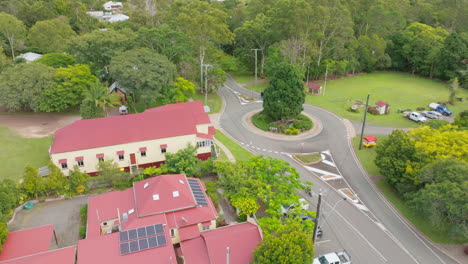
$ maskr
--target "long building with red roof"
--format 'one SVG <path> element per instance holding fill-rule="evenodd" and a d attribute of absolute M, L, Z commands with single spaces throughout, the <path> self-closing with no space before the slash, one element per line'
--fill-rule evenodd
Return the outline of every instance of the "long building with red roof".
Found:
<path fill-rule="evenodd" d="M 158 166 L 165 161 L 165 152 L 174 153 L 185 148 L 190 144 L 198 147 L 197 154 L 198 158 L 205 159 L 211 157 L 213 140 L 214 128 L 210 123 L 209 117 L 200 101 L 171 104 L 149 109 L 142 113 L 83 120 L 77 121 L 56 131 L 50 150 L 51 160 L 67 175 L 76 164 L 82 171 L 92 174 L 96 173 L 99 161 L 108 160 L 114 160 L 122 168 L 133 171 L 143 167 Z"/>

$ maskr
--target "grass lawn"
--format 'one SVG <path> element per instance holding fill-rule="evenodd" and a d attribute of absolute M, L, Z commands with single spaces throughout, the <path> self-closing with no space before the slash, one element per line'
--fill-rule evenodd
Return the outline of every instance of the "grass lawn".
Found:
<path fill-rule="evenodd" d="M 2 166 L 0 166 L 0 179 L 8 178 L 13 179 L 20 179 L 25 166 L 29 164 L 37 167 L 46 166 L 49 160 L 48 150 L 52 142 L 52 137 L 37 138 L 24 138 L 19 135 L 12 129 L 5 127 L 0 127 L 0 144 L 1 148 L 0 155 L 0 160 L 2 160 Z"/>
<path fill-rule="evenodd" d="M 361 121 L 363 116 L 363 108 L 360 108 L 360 113 L 353 113 L 346 110 L 352 102 L 359 100 L 365 103 L 368 92 L 371 94 L 369 105 L 374 106 L 375 102 L 381 100 L 390 104 L 391 109 L 389 115 L 367 115 L 367 122 L 377 125 L 399 127 L 418 127 L 417 123 L 404 118 L 401 114 L 397 113 L 397 109 L 409 109 L 416 110 L 417 107 L 427 107 L 429 103 L 447 101 L 449 96 L 448 85 L 444 83 L 414 76 L 402 73 L 381 72 L 383 73 L 375 73 L 365 74 L 348 78 L 344 78 L 327 82 L 327 86 L 324 95 L 319 96 L 307 95 L 306 99 L 306 103 L 318 106 L 327 109 L 344 118 L 356 121 Z M 465 100 L 447 108 L 453 111 L 455 116 L 460 112 L 468 108 L 468 91 L 460 88 L 457 97 L 461 97 Z"/>
<path fill-rule="evenodd" d="M 253 84 L 246 85 L 244 86 L 245 88 L 253 90 L 259 92 L 263 92 L 268 85 L 268 81 L 261 83 L 257 83 L 257 85 Z"/>
<path fill-rule="evenodd" d="M 456 244 L 461 242 L 451 240 L 448 235 L 450 228 L 450 224 L 444 224 L 439 228 L 434 228 L 425 217 L 417 215 L 406 205 L 404 200 L 400 196 L 399 194 L 394 191 L 393 187 L 389 185 L 384 179 L 376 181 L 376 184 L 379 189 L 401 214 L 419 230 L 434 242 L 445 244 Z M 377 166 L 373 163 L 376 156 L 375 148 L 366 148 L 364 147 L 360 150 L 358 150 L 359 141 L 359 137 L 353 137 L 353 145 L 357 155 L 368 174 L 376 176 L 381 176 Z M 386 137 L 383 136 L 379 136 L 377 144 Z"/>
<path fill-rule="evenodd" d="M 208 102 L 208 106 L 209 106 L 211 111 L 207 114 L 215 113 L 217 113 L 221 110 L 222 104 L 222 99 L 218 93 L 216 92 L 212 93 L 209 93 L 207 98 Z M 197 90 L 194 96 L 192 96 L 192 99 L 196 101 L 198 100 L 202 101 L 203 104 L 205 104 L 205 96 L 204 94 L 200 94 Z"/>
<path fill-rule="evenodd" d="M 239 71 L 237 72 L 229 72 L 229 76 L 230 74 L 236 81 L 237 82 L 242 84 L 243 83 L 250 82 L 255 80 L 255 74 L 249 71 Z"/>
<path fill-rule="evenodd" d="M 320 154 L 318 153 L 312 153 L 314 154 L 294 155 L 292 156 L 297 159 L 304 164 L 309 164 L 318 162 L 322 160 L 322 158 Z"/>
<path fill-rule="evenodd" d="M 286 124 L 280 125 L 271 118 L 261 113 L 258 113 L 252 116 L 252 123 L 258 128 L 265 131 L 270 131 L 270 127 L 274 127 L 278 128 L 278 132 L 283 133 L 285 132 L 283 130 L 287 128 L 288 127 L 284 125 Z M 294 122 L 293 126 L 301 131 L 304 131 L 309 130 L 313 127 L 313 123 L 311 119 L 310 119 L 306 116 L 302 114 L 300 114 L 297 118 L 292 121 Z M 283 128 L 280 127 L 283 126 Z"/>
<path fill-rule="evenodd" d="M 229 149 L 237 161 L 238 160 L 247 160 L 253 157 L 254 157 L 254 155 L 241 146 L 218 130 L 216 130 L 215 138 L 218 140 Z"/>

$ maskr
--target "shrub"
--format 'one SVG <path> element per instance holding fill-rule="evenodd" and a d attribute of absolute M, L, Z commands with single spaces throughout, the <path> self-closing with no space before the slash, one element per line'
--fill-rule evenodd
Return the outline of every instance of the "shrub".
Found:
<path fill-rule="evenodd" d="M 82 224 L 82 225 L 86 225 L 87 219 L 87 214 L 88 206 L 87 204 L 83 206 L 80 209 L 80 220 Z"/>
<path fill-rule="evenodd" d="M 368 113 L 375 115 L 379 114 L 379 112 L 376 107 L 368 107 Z"/>
<path fill-rule="evenodd" d="M 82 226 L 80 226 L 79 230 L 79 234 L 82 239 L 86 238 L 86 225 Z"/>
<path fill-rule="evenodd" d="M 298 129 L 302 131 L 310 130 L 312 128 L 313 124 L 312 120 L 311 120 L 306 116 L 302 114 L 297 117 L 297 118 L 294 122 L 293 126 Z"/>
<path fill-rule="evenodd" d="M 211 199 L 216 208 L 218 208 L 219 200 L 217 190 L 217 184 L 214 182 L 205 182 L 206 189 L 206 193 Z"/>
<path fill-rule="evenodd" d="M 291 128 L 286 129 L 285 134 L 288 135 L 297 135 L 299 134 L 299 130 L 294 127 L 289 127 Z"/>

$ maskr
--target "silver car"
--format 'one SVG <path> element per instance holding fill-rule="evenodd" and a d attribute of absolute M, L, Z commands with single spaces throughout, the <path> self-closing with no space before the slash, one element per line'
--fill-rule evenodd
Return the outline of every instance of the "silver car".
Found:
<path fill-rule="evenodd" d="M 435 119 L 440 119 L 442 115 L 441 113 L 434 111 L 424 111 L 423 110 L 422 115 L 428 118 Z"/>

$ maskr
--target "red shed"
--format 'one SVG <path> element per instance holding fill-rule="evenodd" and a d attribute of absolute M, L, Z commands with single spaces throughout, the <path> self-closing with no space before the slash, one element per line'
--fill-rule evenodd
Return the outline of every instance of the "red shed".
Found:
<path fill-rule="evenodd" d="M 316 83 L 310 82 L 307 83 L 308 91 L 309 93 L 317 95 L 320 95 L 322 92 L 323 87 L 320 85 Z"/>

